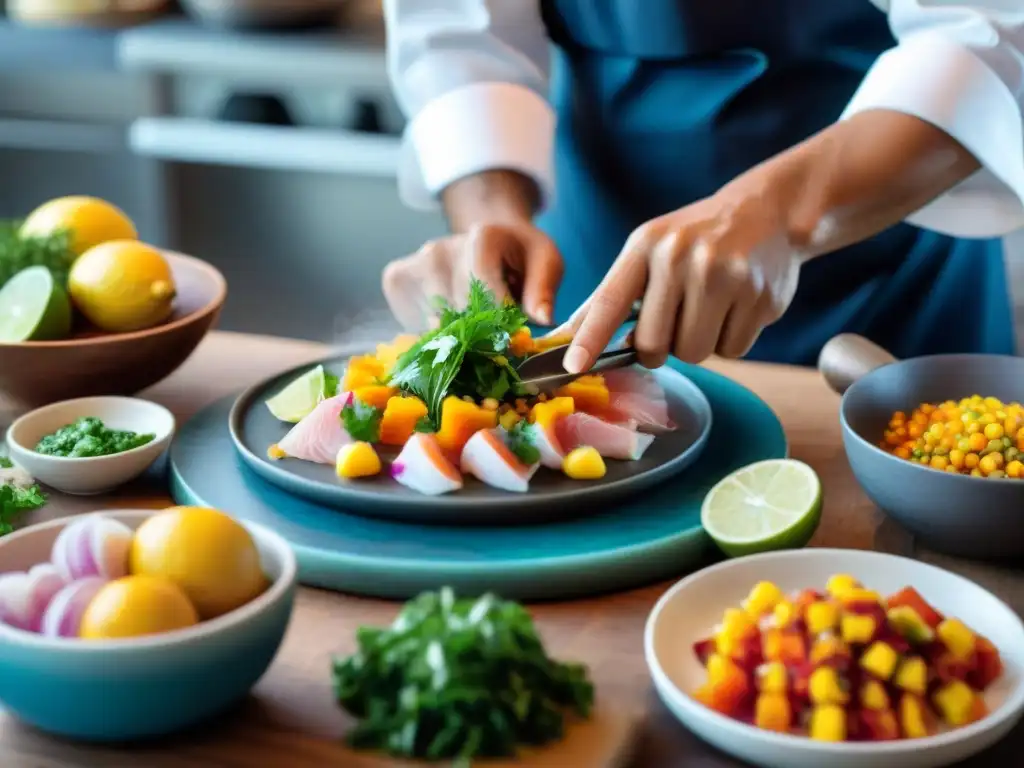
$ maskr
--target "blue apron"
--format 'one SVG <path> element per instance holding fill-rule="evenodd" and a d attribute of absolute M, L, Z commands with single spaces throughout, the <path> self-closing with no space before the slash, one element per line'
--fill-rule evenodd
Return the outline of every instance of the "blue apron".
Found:
<path fill-rule="evenodd" d="M 555 46 L 551 96 L 559 117 L 555 149 L 556 201 L 539 222 L 558 244 L 566 260 L 566 278 L 557 300 L 557 315 L 562 321 L 596 288 L 631 231 L 645 221 L 712 194 L 736 176 L 834 122 L 879 54 L 895 44 L 884 14 L 866 0 L 542 0 L 545 22 Z M 788 313 L 765 331 L 747 358 L 812 365 L 827 339 L 843 331 L 863 334 L 901 357 L 943 352 L 1013 353 L 1015 345 L 1001 240 L 960 240 L 901 224 L 861 243 L 811 261 L 802 270 L 800 286 Z"/>

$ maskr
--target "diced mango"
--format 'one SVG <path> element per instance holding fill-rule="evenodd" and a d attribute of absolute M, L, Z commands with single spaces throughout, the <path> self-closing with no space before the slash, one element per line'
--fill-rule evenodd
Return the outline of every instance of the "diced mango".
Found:
<path fill-rule="evenodd" d="M 364 355 L 351 358 L 348 365 L 340 387 L 341 391 L 353 391 L 362 387 L 380 384 L 387 375 L 387 368 L 373 355 Z"/>
<path fill-rule="evenodd" d="M 825 634 L 815 640 L 811 647 L 810 656 L 811 663 L 816 666 L 838 660 L 849 660 L 851 656 L 849 648 L 843 640 L 831 634 Z"/>
<path fill-rule="evenodd" d="M 755 620 L 772 611 L 783 598 L 783 594 L 777 585 L 766 581 L 761 581 L 754 586 L 744 602 L 743 607 Z"/>
<path fill-rule="evenodd" d="M 755 711 L 754 722 L 756 726 L 765 730 L 783 733 L 788 732 L 792 724 L 793 718 L 792 706 L 789 700 L 784 694 L 772 693 L 762 693 L 757 698 L 755 705 Z"/>
<path fill-rule="evenodd" d="M 286 458 L 287 454 L 276 443 L 268 447 L 267 456 L 272 460 L 278 460 Z"/>
<path fill-rule="evenodd" d="M 789 673 L 785 665 L 779 662 L 770 662 L 759 667 L 757 671 L 757 686 L 759 691 L 763 693 L 783 694 L 788 692 Z"/>
<path fill-rule="evenodd" d="M 881 605 L 883 601 L 881 595 L 875 591 L 857 587 L 841 593 L 837 598 L 844 605 L 860 604 L 877 605 Z"/>
<path fill-rule="evenodd" d="M 354 396 L 360 401 L 365 404 L 379 409 L 384 410 L 392 397 L 398 393 L 396 388 L 383 385 L 370 385 L 357 388 L 353 392 Z"/>
<path fill-rule="evenodd" d="M 557 391 L 557 396 L 573 398 L 575 410 L 590 413 L 600 414 L 608 409 L 610 401 L 610 393 L 601 375 L 581 376 Z"/>
<path fill-rule="evenodd" d="M 508 410 L 500 415 L 498 420 L 500 425 L 507 431 L 511 430 L 522 418 L 520 415 L 513 410 Z"/>
<path fill-rule="evenodd" d="M 926 662 L 921 657 L 909 657 L 902 660 L 896 672 L 893 682 L 899 688 L 922 697 L 926 692 L 928 680 L 928 668 Z"/>
<path fill-rule="evenodd" d="M 890 680 L 896 669 L 899 659 L 899 655 L 888 643 L 879 641 L 872 644 L 860 658 L 860 666 L 866 671 L 882 681 Z"/>
<path fill-rule="evenodd" d="M 830 742 L 841 742 L 846 740 L 847 726 L 847 718 L 845 710 L 840 706 L 832 704 L 815 706 L 812 711 L 809 724 L 809 735 L 811 739 Z"/>
<path fill-rule="evenodd" d="M 605 476 L 606 472 L 605 462 L 597 450 L 589 446 L 579 446 L 565 456 L 562 463 L 563 473 L 570 478 L 576 480 L 596 480 Z"/>
<path fill-rule="evenodd" d="M 367 442 L 354 442 L 343 446 L 339 451 L 336 460 L 336 472 L 339 477 L 347 479 L 353 479 L 372 476 L 379 474 L 382 468 L 380 459 L 373 447 Z"/>
<path fill-rule="evenodd" d="M 874 710 L 887 710 L 890 706 L 890 702 L 888 694 L 884 685 L 880 681 L 870 679 L 862 684 L 860 691 L 860 703 L 864 708 Z"/>
<path fill-rule="evenodd" d="M 380 442 L 389 445 L 400 446 L 405 444 L 414 432 L 417 425 L 428 413 L 427 407 L 422 401 L 415 397 L 408 397 L 396 396 L 388 400 L 381 419 L 380 430 Z"/>
<path fill-rule="evenodd" d="M 900 727 L 903 737 L 909 739 L 926 737 L 931 734 L 930 715 L 923 701 L 913 695 L 905 694 L 899 700 L 899 715 Z"/>
<path fill-rule="evenodd" d="M 913 607 L 906 605 L 889 608 L 887 614 L 887 620 L 896 632 L 913 644 L 930 642 L 934 637 L 934 632 Z"/>
<path fill-rule="evenodd" d="M 957 619 L 944 619 L 936 629 L 936 634 L 951 654 L 958 659 L 967 660 L 973 655 L 975 648 L 975 635 L 965 624 Z"/>
<path fill-rule="evenodd" d="M 497 424 L 497 412 L 482 407 L 454 396 L 450 396 L 443 400 L 440 427 L 436 436 L 439 444 L 444 451 L 453 456 L 460 456 L 465 445 L 473 434 L 481 430 L 494 428 Z"/>
<path fill-rule="evenodd" d="M 829 578 L 826 584 L 826 591 L 830 596 L 838 598 L 845 593 L 860 587 L 860 582 L 852 576 L 847 574 L 836 574 Z"/>
<path fill-rule="evenodd" d="M 867 615 L 844 613 L 841 619 L 840 631 L 843 640 L 850 644 L 864 644 L 870 642 L 874 637 L 878 628 L 877 622 L 873 616 Z"/>
<path fill-rule="evenodd" d="M 545 428 L 550 426 L 563 417 L 573 414 L 575 410 L 575 403 L 571 397 L 555 397 L 545 401 L 536 403 L 530 411 L 528 418 L 530 423 L 536 423 Z"/>
<path fill-rule="evenodd" d="M 712 654 L 708 659 L 707 668 L 708 676 L 707 683 L 696 693 L 696 698 L 710 708 L 725 714 L 733 714 L 750 692 L 750 685 L 748 676 L 733 660 L 718 654 Z"/>
<path fill-rule="evenodd" d="M 926 624 L 934 629 L 941 622 L 942 618 L 940 614 L 932 608 L 914 588 L 908 586 L 888 598 L 886 604 L 889 609 L 905 606 L 913 608 Z"/>
<path fill-rule="evenodd" d="M 808 691 L 811 702 L 818 705 L 829 704 L 847 704 L 849 697 L 836 669 L 822 665 L 813 671 L 809 680 Z"/>
<path fill-rule="evenodd" d="M 777 603 L 773 611 L 774 622 L 777 627 L 784 629 L 791 625 L 798 617 L 798 613 L 795 604 L 791 601 L 784 599 Z"/>
<path fill-rule="evenodd" d="M 762 640 L 762 653 L 765 661 L 777 661 L 789 666 L 802 663 L 807 660 L 807 651 L 805 637 L 796 631 L 773 628 L 763 633 Z"/>
<path fill-rule="evenodd" d="M 377 345 L 375 356 L 385 370 L 390 370 L 397 361 L 399 357 L 407 351 L 418 341 L 418 337 L 411 335 L 399 335 L 391 343 L 381 343 Z"/>
<path fill-rule="evenodd" d="M 833 630 L 839 622 L 840 614 L 838 606 L 832 602 L 818 601 L 808 605 L 805 614 L 805 621 L 809 634 L 818 635 Z"/>
<path fill-rule="evenodd" d="M 510 336 L 509 350 L 514 357 L 524 357 L 535 352 L 535 345 L 529 328 L 523 327 Z"/>
<path fill-rule="evenodd" d="M 965 683 L 956 680 L 945 684 L 933 694 L 933 702 L 945 722 L 952 727 L 959 727 L 974 721 L 978 717 L 977 694 Z"/>

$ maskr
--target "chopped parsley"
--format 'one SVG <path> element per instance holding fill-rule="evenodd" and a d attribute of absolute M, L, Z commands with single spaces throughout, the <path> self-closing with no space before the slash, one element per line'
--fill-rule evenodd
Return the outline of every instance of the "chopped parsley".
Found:
<path fill-rule="evenodd" d="M 0 288 L 21 270 L 34 266 L 45 266 L 50 270 L 59 284 L 65 285 L 69 271 L 75 257 L 70 248 L 70 237 L 68 231 L 59 231 L 47 236 L 22 237 L 20 233 L 21 221 L 0 221 Z"/>
<path fill-rule="evenodd" d="M 519 420 L 511 429 L 506 431 L 506 442 L 509 448 L 523 464 L 532 465 L 540 461 L 540 452 L 534 442 L 534 427 L 523 420 Z"/>
<path fill-rule="evenodd" d="M 424 593 L 406 604 L 390 628 L 361 627 L 357 632 L 357 650 L 352 656 L 333 660 L 333 687 L 339 705 L 360 721 L 348 737 L 355 748 L 378 750 L 399 757 L 458 761 L 457 765 L 469 765 L 469 760 L 515 756 L 521 745 L 540 746 L 563 738 L 567 715 L 588 718 L 595 693 L 584 665 L 560 663 L 549 658 L 528 612 L 520 605 L 488 594 L 476 599 L 457 599 L 450 588 Z"/>
<path fill-rule="evenodd" d="M 348 402 L 343 408 L 341 414 L 342 421 L 345 429 L 354 440 L 365 442 L 372 444 L 378 442 L 380 435 L 380 426 L 382 413 L 380 409 L 364 403 L 351 395 Z"/>
<path fill-rule="evenodd" d="M 15 522 L 23 513 L 45 506 L 46 498 L 37 484 L 26 488 L 21 488 L 0 478 L 0 536 L 13 532 Z M 6 456 L 0 456 L 0 469 L 13 469 L 13 464 Z"/>
<path fill-rule="evenodd" d="M 60 428 L 54 433 L 43 437 L 35 447 L 36 452 L 47 455 L 72 458 L 98 457 L 126 452 L 150 443 L 155 439 L 155 434 L 141 434 L 131 431 L 110 429 L 97 417 L 81 417 L 73 423 Z"/>
<path fill-rule="evenodd" d="M 428 419 L 435 430 L 438 425 L 443 401 L 448 395 L 469 396 L 477 400 L 488 398 L 501 399 L 513 392 L 520 379 L 508 357 L 511 336 L 526 325 L 527 318 L 518 306 L 511 302 L 499 303 L 483 283 L 473 278 L 466 309 L 460 311 L 445 302 L 438 303 L 441 310 L 439 327 L 424 336 L 397 360 L 387 383 L 420 398 L 428 407 Z"/>

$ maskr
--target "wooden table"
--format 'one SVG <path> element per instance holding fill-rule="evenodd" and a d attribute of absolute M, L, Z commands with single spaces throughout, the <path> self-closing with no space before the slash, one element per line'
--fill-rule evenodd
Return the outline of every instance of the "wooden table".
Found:
<path fill-rule="evenodd" d="M 379 767 L 388 763 L 350 753 L 341 743 L 349 723 L 331 701 L 328 672 L 330 655 L 351 651 L 357 625 L 389 623 L 396 611 L 396 604 L 303 589 L 288 636 L 275 663 L 244 706 L 203 731 L 141 748 L 112 750 L 67 744 L 32 731 L 0 713 L 0 766 L 6 768 L 268 768 Z M 1024 611 L 1024 572 L 954 561 L 917 550 L 911 538 L 881 515 L 857 487 L 842 450 L 837 413 L 839 398 L 830 392 L 815 372 L 779 366 L 715 361 L 709 366 L 752 388 L 776 410 L 789 436 L 792 456 L 811 464 L 820 475 L 825 489 L 825 513 L 814 546 L 878 549 L 918 557 L 961 572 L 996 592 L 1019 612 Z M 587 662 L 597 683 L 599 698 L 636 709 L 640 731 L 632 765 L 641 768 L 722 768 L 741 764 L 705 746 L 672 719 L 652 693 L 642 653 L 642 633 L 647 614 L 668 584 L 591 600 L 533 606 L 536 619 L 554 655 Z M 209 337 L 182 369 L 144 395 L 167 405 L 182 421 L 216 399 L 275 372 L 324 355 L 327 350 L 318 344 L 217 332 Z M 109 507 L 161 508 L 171 503 L 165 487 L 153 477 L 108 498 L 86 500 L 52 496 L 48 506 L 36 513 L 35 520 Z M 1018 765 L 1024 750 L 1024 726 L 1019 726 L 1010 738 L 984 756 L 964 765 Z M 0 425 L 12 415 L 0 413 Z"/>

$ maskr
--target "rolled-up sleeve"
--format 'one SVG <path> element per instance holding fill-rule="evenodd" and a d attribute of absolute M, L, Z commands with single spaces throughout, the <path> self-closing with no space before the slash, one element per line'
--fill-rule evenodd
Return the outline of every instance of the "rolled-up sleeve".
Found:
<path fill-rule="evenodd" d="M 439 193 L 456 180 L 487 170 L 501 169 L 517 171 L 536 181 L 545 205 L 553 194 L 552 151 L 555 115 L 546 97 L 549 65 L 549 46 L 538 3 L 525 0 L 385 0 L 383 5 L 386 25 L 389 75 L 397 100 L 408 120 L 399 164 L 399 186 L 402 199 L 410 206 L 422 209 L 435 208 Z"/>
<path fill-rule="evenodd" d="M 903 0 L 892 0 L 887 4 L 890 24 L 899 44 L 879 57 L 845 111 L 844 117 L 872 109 L 888 109 L 911 114 L 936 126 L 960 142 L 980 163 L 983 168 L 907 219 L 912 224 L 959 237 L 999 237 L 1024 226 L 1024 0 Z"/>

